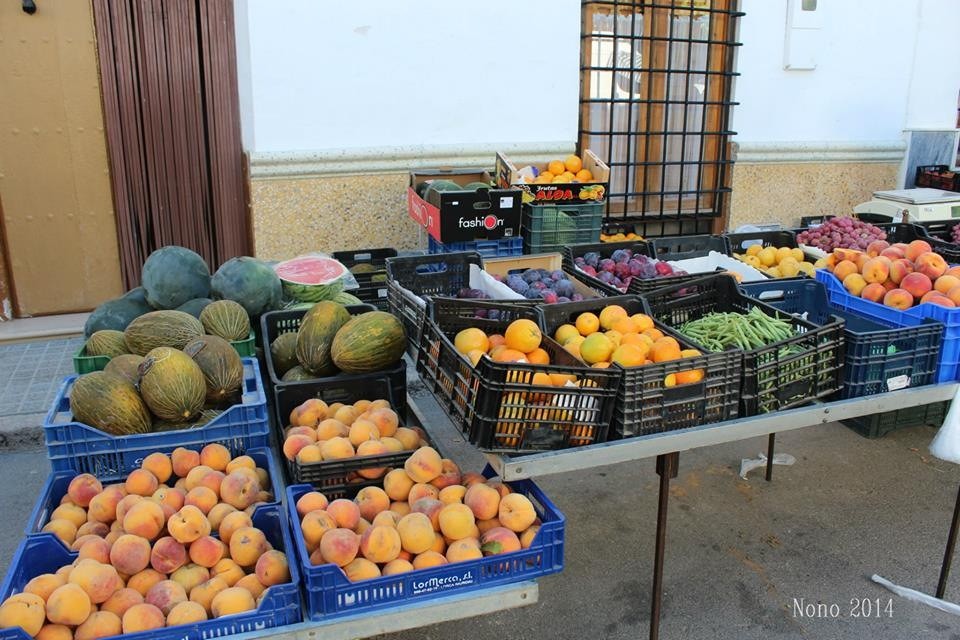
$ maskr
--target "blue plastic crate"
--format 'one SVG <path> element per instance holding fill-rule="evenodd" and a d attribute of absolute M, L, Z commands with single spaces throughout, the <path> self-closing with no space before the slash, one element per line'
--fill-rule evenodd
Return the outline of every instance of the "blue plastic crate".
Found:
<path fill-rule="evenodd" d="M 830 303 L 839 308 L 893 327 L 916 327 L 929 318 L 944 324 L 944 331 L 936 377 L 934 382 L 950 382 L 960 380 L 960 308 L 950 308 L 928 303 L 924 303 L 903 311 L 851 295 L 836 278 L 833 274 L 825 269 L 816 270 L 816 279 L 825 285 Z"/>
<path fill-rule="evenodd" d="M 523 255 L 523 237 L 506 238 L 495 240 L 481 240 L 453 243 L 442 243 L 435 240 L 432 236 L 428 236 L 428 254 L 438 254 L 468 251 L 474 251 L 484 258 L 491 258 L 515 256 Z"/>
<path fill-rule="evenodd" d="M 73 471 L 54 471 L 48 478 L 41 490 L 40 495 L 32 511 L 25 528 L 25 535 L 40 533 L 42 528 L 49 520 L 49 514 L 59 506 L 62 498 L 66 493 L 70 483 L 78 473 Z M 274 494 L 275 500 L 267 504 L 280 504 L 284 485 L 282 474 L 271 448 L 256 448 L 238 452 L 234 455 L 248 455 L 255 461 L 258 467 L 266 469 L 271 482 L 270 489 Z M 170 446 L 158 452 L 169 454 L 177 446 Z M 172 486 L 173 478 L 168 484 Z"/>
<path fill-rule="evenodd" d="M 309 620 L 324 620 L 347 615 L 362 614 L 414 603 L 455 593 L 475 591 L 490 587 L 519 582 L 562 571 L 565 519 L 558 509 L 531 480 L 522 480 L 508 483 L 514 491 L 524 494 L 532 501 L 542 522 L 541 527 L 529 548 L 515 552 L 356 582 L 350 582 L 340 567 L 332 564 L 311 565 L 300 527 L 300 519 L 296 511 L 296 501 L 305 493 L 315 489 L 310 485 L 293 485 L 287 488 L 287 507 L 306 594 L 306 615 Z M 493 476 L 489 466 L 483 475 Z"/>
<path fill-rule="evenodd" d="M 113 436 L 88 425 L 74 421 L 70 408 L 70 391 L 78 376 L 74 375 L 66 377 L 50 410 L 44 420 L 44 435 L 52 470 L 90 473 L 104 480 L 113 480 L 125 477 L 129 472 L 140 466 L 143 457 L 155 451 L 171 449 L 180 446 L 199 449 L 209 443 L 222 443 L 234 454 L 252 448 L 269 446 L 269 423 L 266 398 L 257 360 L 253 358 L 243 358 L 244 382 L 241 402 L 230 407 L 203 427 L 126 436 Z"/>
<path fill-rule="evenodd" d="M 284 584 L 271 586 L 262 595 L 256 610 L 198 623 L 123 635 L 124 640 L 209 640 L 237 634 L 250 633 L 297 623 L 302 620 L 299 568 L 293 550 L 293 544 L 283 508 L 277 504 L 258 507 L 252 518 L 254 526 L 262 530 L 273 547 L 287 553 L 291 581 Z M 53 534 L 43 533 L 25 538 L 18 547 L 0 589 L 0 600 L 4 600 L 15 593 L 20 592 L 29 580 L 44 573 L 53 573 L 62 566 L 71 564 L 79 554 L 67 550 Z M 30 640 L 30 636 L 20 627 L 0 629 L 0 640 Z"/>

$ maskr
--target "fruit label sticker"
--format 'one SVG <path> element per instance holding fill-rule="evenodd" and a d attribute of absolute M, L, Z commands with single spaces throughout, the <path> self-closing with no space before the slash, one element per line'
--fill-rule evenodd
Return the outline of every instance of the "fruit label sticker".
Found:
<path fill-rule="evenodd" d="M 910 377 L 907 375 L 900 375 L 888 379 L 887 381 L 888 391 L 894 391 L 900 389 L 907 388 L 910 384 Z"/>
<path fill-rule="evenodd" d="M 462 572 L 462 574 L 456 574 L 419 579 L 415 578 L 410 582 L 413 590 L 413 595 L 417 595 L 458 588 L 474 584 L 476 580 L 473 569 Z"/>

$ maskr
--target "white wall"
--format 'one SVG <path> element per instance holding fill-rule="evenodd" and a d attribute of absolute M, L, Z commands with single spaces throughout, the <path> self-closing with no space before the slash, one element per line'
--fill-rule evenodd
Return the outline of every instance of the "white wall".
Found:
<path fill-rule="evenodd" d="M 462 3 L 445 0 L 365 0 L 361 2 L 321 2 L 314 0 L 236 0 L 240 95 L 245 149 L 253 152 L 273 152 L 408 146 L 576 141 L 578 124 L 580 3 L 572 0 L 488 0 L 482 3 Z"/>
<path fill-rule="evenodd" d="M 906 127 L 912 129 L 954 129 L 957 125 L 957 101 L 960 90 L 960 3 L 955 0 L 921 0 L 918 26 L 910 87 L 907 104 Z"/>

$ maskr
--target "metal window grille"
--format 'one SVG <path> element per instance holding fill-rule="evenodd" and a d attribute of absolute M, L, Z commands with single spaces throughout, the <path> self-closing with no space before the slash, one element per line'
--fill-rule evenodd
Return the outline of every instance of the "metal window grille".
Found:
<path fill-rule="evenodd" d="M 592 149 L 611 169 L 606 205 L 606 219 L 608 223 L 630 222 L 645 236 L 710 233 L 721 219 L 729 191 L 729 150 L 731 95 L 738 18 L 738 0 L 583 0 L 582 7 L 580 150 Z"/>

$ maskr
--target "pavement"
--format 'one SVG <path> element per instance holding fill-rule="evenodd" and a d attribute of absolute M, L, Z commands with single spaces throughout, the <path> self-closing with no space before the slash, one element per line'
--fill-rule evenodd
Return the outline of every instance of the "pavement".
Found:
<path fill-rule="evenodd" d="M 766 439 L 755 439 L 681 453 L 679 477 L 671 484 L 661 636 L 665 640 L 728 640 L 815 638 L 819 640 L 900 640 L 918 638 L 960 640 L 960 618 L 895 596 L 869 580 L 872 573 L 930 594 L 935 589 L 950 519 L 960 480 L 960 467 L 931 458 L 925 451 L 935 430 L 928 427 L 902 429 L 877 440 L 866 440 L 838 423 L 779 434 L 777 451 L 796 456 L 796 465 L 776 468 L 773 482 L 767 483 L 757 469 L 745 481 L 737 477 L 741 457 L 755 457 L 766 448 Z M 658 483 L 653 459 L 536 479 L 567 517 L 564 572 L 541 579 L 539 603 L 528 607 L 382 637 L 386 640 L 597 638 L 613 640 L 647 637 Z M 22 444 L 0 450 L 0 500 L 5 516 L 0 523 L 0 568 L 5 572 L 48 469 L 42 449 Z M 445 441 L 452 457 L 475 469 L 484 459 L 444 424 L 433 432 Z M 960 574 L 946 597 L 960 602 Z M 425 392 L 414 382 L 410 387 L 419 404 Z"/>

